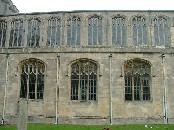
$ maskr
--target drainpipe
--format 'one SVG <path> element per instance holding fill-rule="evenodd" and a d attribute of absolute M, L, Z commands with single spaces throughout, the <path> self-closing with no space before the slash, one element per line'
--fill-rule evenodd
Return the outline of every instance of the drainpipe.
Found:
<path fill-rule="evenodd" d="M 110 79 L 109 88 L 109 92 L 110 98 L 109 96 L 110 104 L 109 103 L 110 110 L 110 125 L 112 125 L 112 88 L 111 90 L 112 86 L 112 54 L 109 54 L 109 58 L 110 68 L 110 77 L 109 75 Z"/>
<path fill-rule="evenodd" d="M 60 84 L 59 80 L 59 76 L 60 64 L 60 56 L 61 55 L 57 54 L 57 76 L 56 83 L 57 81 L 56 88 L 56 114 L 55 112 L 56 115 L 55 124 L 58 124 L 58 103 L 59 89 L 59 84 Z"/>
<path fill-rule="evenodd" d="M 167 104 L 167 93 L 166 83 L 166 79 L 165 75 L 166 77 L 165 73 L 166 75 L 165 70 L 165 60 L 164 62 L 165 55 L 163 54 L 161 55 L 162 61 L 163 73 L 164 87 L 163 101 L 163 114 L 164 124 L 167 124 L 168 122 L 168 117 Z"/>
<path fill-rule="evenodd" d="M 6 82 L 4 88 L 4 95 L 3 108 L 2 119 L 1 124 L 4 125 L 5 116 L 6 102 L 7 98 L 7 94 L 8 80 L 8 75 L 9 61 L 9 54 L 7 54 L 6 57 L 6 76 L 5 74 L 6 78 Z"/>

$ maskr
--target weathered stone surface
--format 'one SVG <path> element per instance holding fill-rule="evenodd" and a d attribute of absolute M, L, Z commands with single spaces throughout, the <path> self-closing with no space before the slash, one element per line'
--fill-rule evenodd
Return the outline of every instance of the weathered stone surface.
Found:
<path fill-rule="evenodd" d="M 20 119 L 24 118 L 26 122 L 27 117 L 16 117 L 17 110 L 19 114 L 27 112 L 23 109 L 28 107 L 28 122 L 49 123 L 55 123 L 56 114 L 58 117 L 58 123 L 101 124 L 109 123 L 110 115 L 110 96 L 112 99 L 112 112 L 113 124 L 128 123 L 163 123 L 163 112 L 162 97 L 164 94 L 164 80 L 167 90 L 167 106 L 169 119 L 169 123 L 173 123 L 174 111 L 173 112 L 174 104 L 173 100 L 174 98 L 173 90 L 174 78 L 174 54 L 174 28 L 172 24 L 169 24 L 170 30 L 170 47 L 159 46 L 155 46 L 153 27 L 148 19 L 147 22 L 147 46 L 134 46 L 133 41 L 133 37 L 131 21 L 133 16 L 137 16 L 143 15 L 145 18 L 150 19 L 162 14 L 167 17 L 168 17 L 169 23 L 173 23 L 174 11 L 151 11 L 151 15 L 149 15 L 149 11 L 76 11 L 72 12 L 65 12 L 29 14 L 18 14 L 6 17 L 1 15 L 0 20 L 6 20 L 8 24 L 6 42 L 9 43 L 10 36 L 11 21 L 15 19 L 22 19 L 25 24 L 23 31 L 23 46 L 19 47 L 10 47 L 7 43 L 4 47 L 0 47 L 0 87 L 2 91 L 0 91 L 0 110 L 4 109 L 4 88 L 7 82 L 7 98 L 5 106 L 5 121 L 9 123 L 15 123 L 16 119 L 20 120 Z M 151 65 L 151 78 L 150 82 L 151 96 L 151 101 L 125 101 L 124 63 L 128 60 L 137 58 L 149 61 Z M 84 102 L 80 101 L 71 101 L 71 66 L 72 62 L 79 59 L 87 59 L 95 61 L 98 65 L 97 90 L 97 100 Z M 38 59 L 44 62 L 46 66 L 44 80 L 44 94 L 43 99 L 35 100 L 30 98 L 27 105 L 21 106 L 20 101 L 21 72 L 20 63 L 24 60 L 28 59 L 33 58 Z M 88 45 L 88 17 L 96 14 L 102 16 L 103 21 L 102 24 L 103 29 L 102 36 L 102 45 Z M 120 16 L 124 15 L 126 19 L 126 46 L 122 47 L 123 46 L 112 45 L 112 16 Z M 72 16 L 79 16 L 81 19 L 81 41 L 80 46 L 71 45 L 67 45 L 67 18 Z M 61 42 L 60 46 L 47 46 L 47 31 L 48 19 L 54 17 L 61 17 Z M 39 47 L 29 47 L 27 39 L 28 33 L 28 25 L 27 21 L 33 18 L 39 18 L 41 21 Z M 6 55 L 9 54 L 8 82 L 6 80 Z M 112 54 L 112 68 L 110 69 L 109 55 Z M 60 65 L 57 69 L 57 55 L 59 55 L 60 61 Z M 163 52 L 165 56 L 163 65 L 161 55 Z M 4 11 L 1 3 L 0 5 L 0 13 Z M 56 99 L 56 87 L 58 87 L 58 96 Z M 109 88 L 111 84 L 111 96 Z M 56 105 L 56 100 L 58 101 L 57 108 Z M 111 80 L 110 77 L 110 73 L 111 71 Z M 59 77 L 57 79 L 57 73 Z M 2 116 L 2 111 L 0 113 Z"/>
<path fill-rule="evenodd" d="M 27 100 L 25 99 L 20 99 L 18 104 L 17 115 L 17 130 L 27 130 L 28 115 L 28 107 Z"/>

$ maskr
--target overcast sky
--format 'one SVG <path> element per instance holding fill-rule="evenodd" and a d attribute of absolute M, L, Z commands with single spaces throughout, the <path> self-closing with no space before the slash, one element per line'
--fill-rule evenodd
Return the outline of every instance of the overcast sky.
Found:
<path fill-rule="evenodd" d="M 82 10 L 174 10 L 174 0 L 12 0 L 14 4 L 19 9 L 20 13 L 39 12 L 44 12 L 59 11 L 63 11 Z"/>

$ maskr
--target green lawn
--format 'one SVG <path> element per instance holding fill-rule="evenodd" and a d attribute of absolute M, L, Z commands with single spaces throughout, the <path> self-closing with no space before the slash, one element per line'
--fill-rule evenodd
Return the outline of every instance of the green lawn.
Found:
<path fill-rule="evenodd" d="M 174 125 L 146 125 L 149 127 L 145 127 L 145 125 L 63 125 L 47 124 L 28 124 L 28 130 L 102 130 L 104 128 L 111 128 L 111 130 L 149 130 L 147 129 L 154 130 L 174 130 Z M 16 130 L 16 127 L 14 126 L 0 126 L 0 130 Z"/>

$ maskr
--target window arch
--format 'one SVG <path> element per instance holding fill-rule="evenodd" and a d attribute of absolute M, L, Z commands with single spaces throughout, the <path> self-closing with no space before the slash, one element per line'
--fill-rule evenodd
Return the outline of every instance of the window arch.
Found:
<path fill-rule="evenodd" d="M 128 60 L 124 65 L 124 70 L 125 88 L 125 100 L 130 101 L 147 101 L 151 99 L 150 91 L 151 87 L 150 88 L 151 76 L 151 65 L 148 61 L 139 59 Z"/>
<path fill-rule="evenodd" d="M 35 19 L 32 19 L 28 21 L 28 34 L 27 41 L 27 45 L 31 47 L 38 47 L 39 46 L 40 34 L 40 29 L 41 21 L 37 18 L 33 18 Z"/>
<path fill-rule="evenodd" d="M 97 64 L 94 62 L 86 59 L 82 59 L 77 61 L 71 65 L 71 100 L 87 101 L 91 100 L 95 101 L 97 98 Z"/>
<path fill-rule="evenodd" d="M 7 22 L 5 20 L 1 20 L 0 23 L 0 47 L 5 47 L 6 37 L 7 26 Z"/>
<path fill-rule="evenodd" d="M 67 45 L 72 46 L 80 45 L 80 33 L 81 19 L 79 17 L 75 16 L 73 17 L 68 19 L 67 22 Z"/>
<path fill-rule="evenodd" d="M 112 45 L 125 46 L 126 44 L 126 31 L 125 22 L 125 18 L 121 16 L 116 16 L 112 18 Z"/>
<path fill-rule="evenodd" d="M 169 46 L 170 42 L 169 38 L 170 36 L 170 28 L 167 18 L 165 18 L 161 16 L 154 18 L 153 21 L 154 31 L 154 35 L 155 45 L 158 46 Z"/>
<path fill-rule="evenodd" d="M 54 45 L 60 46 L 60 38 L 61 30 L 60 32 L 61 24 L 61 19 L 59 18 L 53 17 L 48 20 L 47 35 L 47 46 L 56 46 Z"/>
<path fill-rule="evenodd" d="M 144 17 L 140 16 L 137 16 L 133 18 L 132 21 L 133 35 L 133 44 L 134 46 L 138 46 L 147 45 L 147 32 L 146 23 L 146 19 Z"/>
<path fill-rule="evenodd" d="M 17 20 L 13 20 L 11 23 L 11 28 L 10 35 L 9 46 L 12 47 L 19 47 L 23 46 L 22 43 L 23 28 L 23 21 L 20 19 L 16 19 Z"/>
<path fill-rule="evenodd" d="M 95 15 L 89 18 L 88 19 L 88 45 L 102 45 L 102 17 L 100 16 Z"/>
<path fill-rule="evenodd" d="M 20 67 L 21 83 L 20 96 L 21 98 L 34 99 L 43 99 L 44 87 L 44 77 L 45 69 L 45 65 L 42 61 L 35 59 L 31 58 L 33 59 L 28 59 L 21 62 Z"/>

